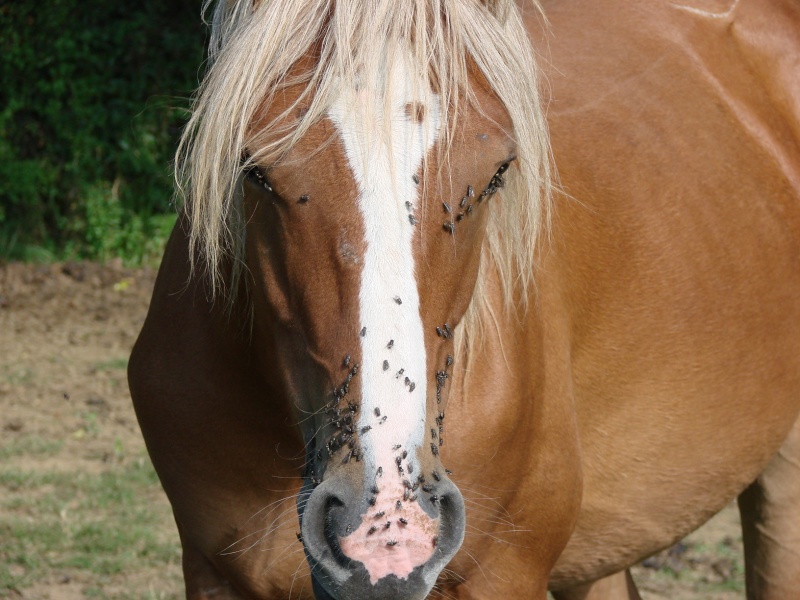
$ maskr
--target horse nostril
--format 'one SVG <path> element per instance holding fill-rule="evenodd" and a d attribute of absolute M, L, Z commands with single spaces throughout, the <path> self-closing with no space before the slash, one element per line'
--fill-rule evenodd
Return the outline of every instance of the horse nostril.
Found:
<path fill-rule="evenodd" d="M 339 525 L 344 521 L 348 503 L 343 499 L 347 497 L 347 489 L 335 482 L 325 481 L 312 491 L 301 514 L 301 530 L 303 541 L 307 555 L 314 563 L 323 564 L 328 572 L 338 578 L 346 578 L 348 574 L 345 564 L 347 559 L 343 555 L 336 538 L 344 533 L 338 531 Z"/>
<path fill-rule="evenodd" d="M 430 496 L 429 500 L 441 519 L 439 535 L 436 545 L 445 553 L 451 557 L 462 544 L 465 532 L 466 521 L 465 514 L 465 507 L 463 497 L 457 487 L 448 479 L 443 478 L 441 482 L 437 484 L 437 493 Z"/>
<path fill-rule="evenodd" d="M 340 565 L 345 566 L 349 563 L 349 559 L 344 555 L 338 542 L 338 538 L 349 533 L 346 528 L 342 530 L 342 525 L 346 519 L 346 512 L 345 503 L 339 498 L 335 496 L 331 496 L 326 500 L 324 508 L 324 539 L 331 551 L 333 557 Z"/>

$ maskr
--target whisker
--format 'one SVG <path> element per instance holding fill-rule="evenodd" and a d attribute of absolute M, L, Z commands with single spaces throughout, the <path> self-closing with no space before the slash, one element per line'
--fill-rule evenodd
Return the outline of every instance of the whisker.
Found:
<path fill-rule="evenodd" d="M 293 573 L 292 580 L 290 585 L 289 596 L 289 600 L 291 600 L 293 588 L 299 571 L 307 562 L 304 556 L 301 560 L 296 568 Z M 303 575 L 309 577 L 310 577 L 310 570 L 309 573 Z M 299 595 L 297 599 L 299 600 Z"/>
<path fill-rule="evenodd" d="M 465 499 L 465 508 L 467 512 L 467 518 L 474 519 L 502 524 L 509 527 L 516 527 L 512 519 L 503 517 L 498 511 L 484 507 L 477 503 L 471 503 L 475 506 L 470 506 L 470 502 Z"/>
<path fill-rule="evenodd" d="M 265 568 L 265 572 L 268 572 L 277 562 L 285 557 L 287 559 L 299 552 L 304 552 L 304 549 L 301 543 L 300 548 L 296 548 L 287 554 L 287 550 L 291 547 L 287 545 Z"/>
<path fill-rule="evenodd" d="M 252 520 L 268 508 L 273 507 L 263 518 L 267 518 L 270 513 L 278 507 L 273 505 L 278 505 L 289 500 L 297 498 L 297 494 L 291 494 L 293 495 L 286 496 L 280 499 L 274 501 L 266 505 L 257 511 L 242 524 L 242 527 L 248 524 Z"/>
<path fill-rule="evenodd" d="M 498 542 L 514 547 L 523 548 L 529 548 L 529 546 L 508 541 L 493 534 L 479 529 L 473 526 L 468 525 L 465 532 L 465 536 L 470 533 L 476 532 L 482 537 L 488 537 L 493 539 Z M 529 530 L 518 530 L 521 531 L 531 531 Z M 469 530 L 471 529 L 475 532 Z"/>
<path fill-rule="evenodd" d="M 241 537 L 219 552 L 220 556 L 238 555 L 240 556 L 256 546 L 274 532 L 280 529 L 292 521 L 295 513 L 295 508 L 293 507 L 282 511 L 268 526 L 249 533 Z M 259 538 L 249 546 L 243 549 L 231 550 L 236 545 L 253 536 L 261 534 Z M 307 501 L 304 501 L 298 504 L 301 508 Z M 286 515 L 290 515 L 290 518 L 282 520 Z"/>
<path fill-rule="evenodd" d="M 480 571 L 486 581 L 494 592 L 497 593 L 497 591 L 481 565 L 469 551 L 463 548 L 462 550 L 469 558 L 473 560 L 473 561 Z M 497 575 L 493 573 L 495 576 Z"/>

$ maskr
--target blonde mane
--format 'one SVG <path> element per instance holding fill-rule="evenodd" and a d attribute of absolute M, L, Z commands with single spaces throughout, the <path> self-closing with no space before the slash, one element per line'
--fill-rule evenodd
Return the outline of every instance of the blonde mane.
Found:
<path fill-rule="evenodd" d="M 511 116 L 518 159 L 509 170 L 500 202 L 493 202 L 476 290 L 458 337 L 460 342 L 476 333 L 487 310 L 483 289 L 487 270 L 493 268 L 500 276 L 507 307 L 517 291 L 524 300 L 532 281 L 534 252 L 539 234 L 549 217 L 551 180 L 547 127 L 540 107 L 536 64 L 518 7 L 512 0 L 260 0 L 220 0 L 214 11 L 209 56 L 209 68 L 196 97 L 193 112 L 178 147 L 175 172 L 177 195 L 190 224 L 189 239 L 193 273 L 201 262 L 215 292 L 224 291 L 232 300 L 244 262 L 244 230 L 240 190 L 243 170 L 253 163 L 269 164 L 277 160 L 308 131 L 311 124 L 323 117 L 338 94 L 339 81 L 377 81 L 382 64 L 400 52 L 409 52 L 424 89 L 436 88 L 442 112 L 440 146 L 445 155 L 452 139 L 453 125 L 463 102 L 475 103 L 468 84 L 468 60 L 478 67 Z M 257 112 L 279 91 L 296 84 L 306 84 L 300 97 L 269 125 L 269 140 L 245 151 Z M 312 52 L 319 55 L 316 65 L 300 79 L 290 75 L 290 68 Z M 294 122 L 288 118 L 301 105 L 308 110 L 298 124 L 290 128 L 279 123 Z M 233 262 L 232 278 L 225 282 L 220 268 L 227 259 Z"/>

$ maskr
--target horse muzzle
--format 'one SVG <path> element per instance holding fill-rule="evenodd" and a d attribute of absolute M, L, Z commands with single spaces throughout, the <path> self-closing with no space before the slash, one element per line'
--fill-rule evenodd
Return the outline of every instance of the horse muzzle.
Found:
<path fill-rule="evenodd" d="M 301 517 L 301 533 L 311 571 L 316 600 L 421 600 L 426 597 L 441 571 L 460 548 L 465 532 L 465 511 L 463 497 L 455 485 L 444 476 L 433 486 L 411 490 L 400 485 L 391 483 L 381 487 L 376 485 L 362 493 L 339 476 L 322 483 L 310 494 Z"/>

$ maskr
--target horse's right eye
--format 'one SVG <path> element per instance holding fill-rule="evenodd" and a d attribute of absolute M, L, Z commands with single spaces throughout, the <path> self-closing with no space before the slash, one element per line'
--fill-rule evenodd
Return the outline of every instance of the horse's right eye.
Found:
<path fill-rule="evenodd" d="M 272 187 L 263 171 L 256 165 L 251 165 L 246 168 L 245 176 L 253 182 L 261 186 L 269 192 L 273 192 Z"/>

